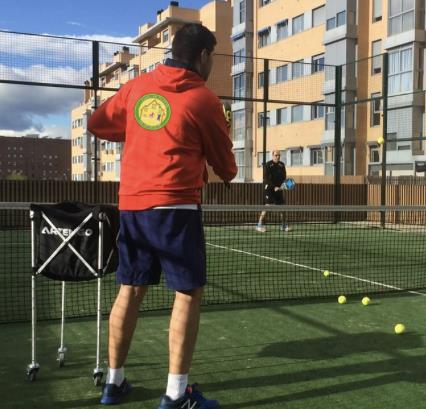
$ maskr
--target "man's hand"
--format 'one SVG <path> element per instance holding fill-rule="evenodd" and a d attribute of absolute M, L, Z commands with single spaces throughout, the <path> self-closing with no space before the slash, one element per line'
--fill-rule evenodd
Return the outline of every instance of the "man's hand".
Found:
<path fill-rule="evenodd" d="M 226 122 L 228 129 L 230 129 L 232 124 L 232 115 L 231 104 L 230 106 L 229 102 L 224 102 L 222 106 L 223 106 L 223 110 Z"/>

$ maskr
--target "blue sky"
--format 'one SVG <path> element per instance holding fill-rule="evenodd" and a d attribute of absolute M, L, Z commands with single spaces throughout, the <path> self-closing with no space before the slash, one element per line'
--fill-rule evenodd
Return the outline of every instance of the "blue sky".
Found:
<path fill-rule="evenodd" d="M 0 0 L 0 30 L 74 37 L 81 38 L 96 39 L 121 43 L 129 43 L 137 35 L 139 26 L 149 22 L 156 22 L 156 10 L 168 8 L 170 0 L 139 0 L 135 2 L 120 2 L 116 0 L 54 0 Z M 70 137 L 70 109 L 81 101 L 81 90 L 70 90 L 55 88 L 0 84 L 0 135 L 19 136 L 35 132 L 51 136 Z M 31 79 L 27 76 L 35 72 L 31 62 L 31 56 L 38 54 L 37 44 L 27 41 L 19 50 L 13 42 L 8 42 L 7 33 L 0 36 L 0 79 L 8 79 L 8 74 L 15 79 L 19 71 L 19 77 Z M 179 0 L 179 7 L 200 8 L 210 0 Z M 64 78 L 66 71 L 56 67 L 54 77 Z M 47 71 L 53 67 L 40 67 Z M 50 48 L 48 52 L 54 52 L 55 48 Z"/>
<path fill-rule="evenodd" d="M 0 29 L 15 31 L 35 33 L 46 33 L 58 35 L 75 35 L 79 36 L 97 34 L 122 37 L 129 36 L 136 36 L 138 27 L 148 21 L 155 22 L 157 10 L 167 8 L 170 2 L 165 0 L 140 0 L 132 2 L 124 2 L 108 0 L 101 1 L 97 0 L 19 0 L 14 1 L 6 0 L 0 0 Z M 209 0 L 179 0 L 179 6 L 190 8 L 199 8 L 209 2 Z"/>

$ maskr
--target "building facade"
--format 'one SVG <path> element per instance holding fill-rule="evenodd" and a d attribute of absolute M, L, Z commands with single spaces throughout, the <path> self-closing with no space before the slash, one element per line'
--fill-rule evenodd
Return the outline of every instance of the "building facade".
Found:
<path fill-rule="evenodd" d="M 115 88 L 139 75 L 152 70 L 159 64 L 163 63 L 166 58 L 171 56 L 170 50 L 174 34 L 185 23 L 201 23 L 212 31 L 217 39 L 216 54 L 232 54 L 231 32 L 232 24 L 232 9 L 230 1 L 220 1 L 216 0 L 208 3 L 199 9 L 182 8 L 177 1 L 171 1 L 168 7 L 163 10 L 158 10 L 155 23 L 147 23 L 140 26 L 138 30 L 138 34 L 133 41 L 136 46 L 125 46 L 111 53 L 113 57 L 112 62 L 105 62 L 100 65 L 99 79 L 101 87 L 110 88 Z M 113 94 L 113 91 L 102 90 L 97 92 L 98 100 L 94 102 L 94 93 L 90 90 L 86 90 L 82 103 L 72 111 L 72 180 L 94 180 L 95 143 L 94 138 L 87 130 L 87 122 L 94 107 L 100 104 Z M 118 181 L 120 176 L 120 163 L 122 144 L 105 141 L 101 141 L 97 143 L 98 172 L 97 179 L 104 181 Z M 229 91 L 232 87 L 231 66 L 230 59 L 227 63 L 214 65 L 208 85 L 217 95 L 229 95 Z M 215 176 L 209 168 L 210 179 L 215 181 Z M 220 77 L 220 81 L 213 80 Z"/>
<path fill-rule="evenodd" d="M 71 141 L 64 139 L 56 139 L 41 137 L 36 134 L 32 134 L 21 137 L 0 136 L 0 179 L 46 180 L 71 180 Z"/>
<path fill-rule="evenodd" d="M 326 176 L 334 174 L 334 107 L 310 104 L 316 102 L 335 104 L 335 66 L 342 66 L 342 126 L 341 130 L 342 152 L 341 175 L 378 175 L 381 170 L 382 147 L 376 141 L 383 133 L 382 102 L 382 53 L 388 52 L 388 92 L 387 163 L 388 175 L 414 175 L 416 162 L 425 161 L 423 141 L 409 139 L 424 135 L 425 96 L 423 90 L 425 33 L 425 0 L 233 0 L 233 96 L 261 99 L 264 94 L 265 68 L 256 58 L 269 59 L 269 99 L 301 102 L 297 103 L 269 103 L 265 119 L 263 104 L 236 100 L 232 107 L 234 116 L 233 137 L 235 152 L 239 169 L 238 180 L 243 181 L 260 181 L 262 177 L 263 145 L 263 122 L 267 123 L 266 157 L 269 161 L 272 149 L 280 149 L 290 175 Z M 372 97 L 377 99 L 362 103 L 358 102 Z"/>
<path fill-rule="evenodd" d="M 383 52 L 388 54 L 388 74 L 387 171 L 389 175 L 415 175 L 416 163 L 426 161 L 423 140 L 411 140 L 424 135 L 425 124 L 424 65 L 424 49 L 426 44 L 425 17 L 425 0 L 231 0 L 210 2 L 199 10 L 183 8 L 172 1 L 167 9 L 158 11 L 155 23 L 141 25 L 135 40 L 136 47 L 124 47 L 113 55 L 113 61 L 102 65 L 100 75 L 101 86 L 116 86 L 152 69 L 166 58 L 175 32 L 185 22 L 201 22 L 214 32 L 218 40 L 216 54 L 226 54 L 233 57 L 218 59 L 208 84 L 218 95 L 232 96 L 232 136 L 238 170 L 237 181 L 261 181 L 264 145 L 263 123 L 267 125 L 266 150 L 267 161 L 273 149 L 280 150 L 289 174 L 295 176 L 332 176 L 334 172 L 334 158 L 335 114 L 333 105 L 336 100 L 336 66 L 342 66 L 341 175 L 348 176 L 380 175 L 383 149 L 376 141 L 383 133 L 382 91 L 383 87 Z M 73 180 L 93 180 L 94 138 L 86 132 L 87 119 L 94 105 L 93 94 L 88 91 L 81 106 L 73 110 Z M 99 146 L 99 180 L 119 180 L 121 145 L 102 141 Z M 259 102 L 265 95 L 266 88 L 273 103 L 269 103 L 265 117 L 263 103 Z M 98 104 L 103 102 L 112 92 L 98 92 Z M 265 76 L 265 58 L 268 62 L 268 72 Z"/>

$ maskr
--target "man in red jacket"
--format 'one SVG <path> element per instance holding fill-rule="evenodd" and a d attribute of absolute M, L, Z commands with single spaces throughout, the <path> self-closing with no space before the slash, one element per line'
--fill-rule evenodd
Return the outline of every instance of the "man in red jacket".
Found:
<path fill-rule="evenodd" d="M 207 179 L 206 162 L 211 165 L 215 173 L 226 183 L 232 180 L 237 172 L 227 125 L 220 100 L 204 85 L 211 71 L 216 38 L 208 29 L 199 24 L 186 24 L 176 32 L 172 46 L 172 58 L 152 71 L 126 83 L 116 94 L 99 107 L 90 119 L 87 129 L 99 138 L 125 143 L 122 158 L 119 198 L 120 220 L 118 282 L 121 286 L 110 315 L 109 328 L 109 369 L 101 400 L 103 404 L 117 404 L 131 391 L 131 386 L 124 377 L 123 367 L 135 328 L 140 305 L 150 285 L 158 284 L 161 270 L 165 275 L 167 286 L 176 292 L 169 328 L 169 372 L 166 392 L 161 399 L 159 409 L 189 408 L 213 409 L 218 407 L 218 401 L 205 399 L 194 387 L 188 386 L 188 376 L 198 331 L 201 299 L 206 279 L 205 247 L 200 205 L 200 191 Z"/>

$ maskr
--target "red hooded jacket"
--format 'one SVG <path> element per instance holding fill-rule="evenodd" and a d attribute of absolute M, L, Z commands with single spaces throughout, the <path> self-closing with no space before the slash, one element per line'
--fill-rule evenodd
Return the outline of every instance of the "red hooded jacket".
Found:
<path fill-rule="evenodd" d="M 203 79 L 193 71 L 164 65 L 160 65 L 153 71 L 138 77 L 122 86 L 118 92 L 99 107 L 92 115 L 88 124 L 89 131 L 101 139 L 117 142 L 125 141 L 121 164 L 121 179 L 119 193 L 119 209 L 124 210 L 141 210 L 162 205 L 185 204 L 198 204 L 201 200 L 200 190 L 207 180 L 206 161 L 223 181 L 230 181 L 236 176 L 237 169 L 227 126 L 222 106 L 216 95 L 206 87 Z"/>

